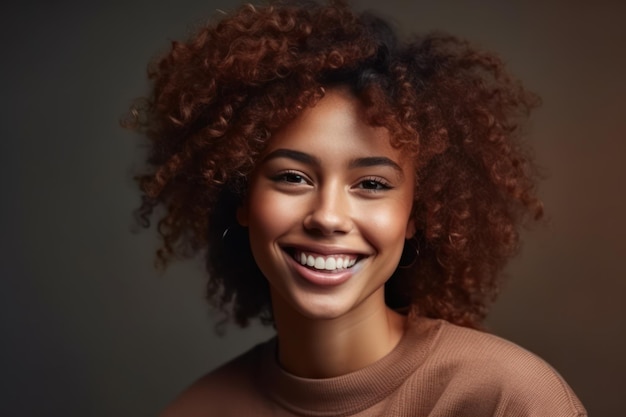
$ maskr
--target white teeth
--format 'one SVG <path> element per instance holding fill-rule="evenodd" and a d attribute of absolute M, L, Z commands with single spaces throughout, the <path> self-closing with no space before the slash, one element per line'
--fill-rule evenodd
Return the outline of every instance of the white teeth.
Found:
<path fill-rule="evenodd" d="M 357 259 L 355 258 L 347 257 L 346 255 L 330 256 L 325 257 L 309 255 L 301 251 L 298 257 L 296 254 L 296 259 L 302 264 L 320 270 L 334 271 L 336 270 L 349 268 L 355 265 Z"/>
<path fill-rule="evenodd" d="M 315 260 L 315 262 L 314 267 L 317 269 L 325 269 L 325 260 L 321 257 L 317 257 Z"/>
<path fill-rule="evenodd" d="M 328 270 L 335 270 L 336 268 L 336 263 L 335 258 L 330 257 L 326 260 L 325 265 L 325 269 Z"/>

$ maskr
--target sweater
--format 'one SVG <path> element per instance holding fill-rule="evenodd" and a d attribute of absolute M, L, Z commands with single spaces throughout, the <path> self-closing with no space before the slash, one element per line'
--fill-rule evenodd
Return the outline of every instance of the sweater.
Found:
<path fill-rule="evenodd" d="M 163 415 L 167 417 L 230 417 L 290 417 L 294 416 L 327 417 L 355 416 L 416 417 L 476 417 L 495 416 L 518 417 L 526 416 L 583 417 L 587 415 L 585 409 L 561 376 L 543 360 L 514 344 L 491 334 L 457 326 L 442 320 L 420 318 L 413 320 L 398 344 L 388 355 L 363 369 L 337 377 L 321 379 L 300 378 L 283 370 L 276 361 L 276 339 L 260 344 L 199 380 L 180 396 Z"/>

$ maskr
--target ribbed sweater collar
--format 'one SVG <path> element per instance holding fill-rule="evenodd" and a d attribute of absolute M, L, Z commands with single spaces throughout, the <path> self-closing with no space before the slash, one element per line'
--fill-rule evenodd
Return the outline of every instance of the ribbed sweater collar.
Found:
<path fill-rule="evenodd" d="M 276 360 L 276 338 L 264 346 L 258 378 L 261 387 L 271 399 L 290 411 L 298 415 L 314 417 L 336 416 L 340 417 L 354 414 L 370 407 L 387 397 L 401 385 L 424 361 L 439 331 L 440 321 L 419 318 L 410 320 L 404 335 L 396 347 L 388 354 L 376 362 L 360 370 L 338 377 L 318 379 L 301 378 L 288 373 L 279 366 Z"/>

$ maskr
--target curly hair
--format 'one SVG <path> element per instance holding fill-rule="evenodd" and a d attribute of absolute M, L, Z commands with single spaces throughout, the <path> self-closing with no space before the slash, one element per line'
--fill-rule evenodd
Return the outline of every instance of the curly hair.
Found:
<path fill-rule="evenodd" d="M 413 216 L 418 232 L 415 239 L 420 251 L 419 261 L 409 269 L 397 269 L 386 285 L 386 303 L 391 307 L 446 320 L 462 326 L 479 327 L 498 291 L 503 267 L 519 246 L 519 228 L 528 220 L 542 217 L 542 205 L 535 194 L 536 172 L 522 140 L 522 124 L 539 100 L 508 74 L 498 56 L 476 50 L 466 42 L 440 33 L 400 40 L 387 22 L 369 13 L 356 14 L 342 0 L 325 3 L 282 1 L 259 7 L 244 5 L 215 23 L 208 23 L 184 42 L 173 42 L 170 50 L 150 67 L 151 95 L 131 110 L 125 124 L 147 135 L 151 150 L 146 171 L 137 177 L 143 198 L 139 211 L 142 224 L 148 227 L 158 205 L 166 208 L 157 225 L 163 243 L 156 256 L 162 267 L 175 257 L 190 257 L 206 251 L 209 300 L 243 327 L 255 316 L 267 323 L 272 321 L 269 287 L 253 260 L 246 230 L 236 225 L 235 212 L 245 195 L 247 178 L 272 133 L 318 102 L 328 88 L 337 85 L 348 86 L 366 109 L 366 123 L 388 128 L 393 145 L 412 157 L 416 168 Z"/>

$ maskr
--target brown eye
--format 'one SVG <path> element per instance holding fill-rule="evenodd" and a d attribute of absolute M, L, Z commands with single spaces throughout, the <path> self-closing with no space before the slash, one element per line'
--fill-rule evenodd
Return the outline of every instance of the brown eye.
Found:
<path fill-rule="evenodd" d="M 300 175 L 291 173 L 287 173 L 282 175 L 282 179 L 287 182 L 296 183 L 300 183 L 304 182 L 304 178 Z"/>
<path fill-rule="evenodd" d="M 308 184 L 309 182 L 305 176 L 297 172 L 288 171 L 286 172 L 282 172 L 278 174 L 271 179 L 276 182 L 280 182 L 292 184 Z"/>
<path fill-rule="evenodd" d="M 391 188 L 388 184 L 381 179 L 371 178 L 372 179 L 367 179 L 359 183 L 359 188 L 370 191 L 380 191 L 387 190 Z"/>

